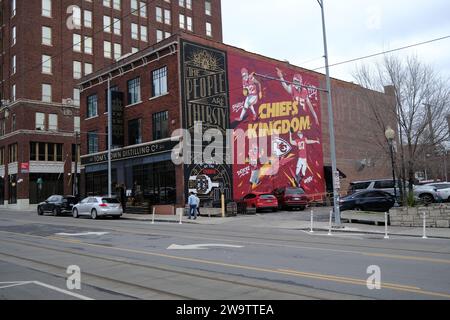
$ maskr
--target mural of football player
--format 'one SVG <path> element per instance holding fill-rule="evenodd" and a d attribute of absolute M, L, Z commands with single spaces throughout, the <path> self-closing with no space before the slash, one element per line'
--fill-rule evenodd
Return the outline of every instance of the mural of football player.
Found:
<path fill-rule="evenodd" d="M 248 161 L 250 165 L 251 171 L 251 176 L 249 181 L 252 187 L 258 186 L 261 183 L 260 178 L 260 164 L 261 166 L 258 149 L 257 145 L 252 145 L 254 146 L 250 147 Z"/>
<path fill-rule="evenodd" d="M 255 110 L 255 106 L 258 102 L 259 99 L 262 99 L 262 94 L 261 83 L 255 78 L 255 74 L 253 71 L 250 75 L 249 72 L 246 68 L 242 68 L 241 72 L 242 78 L 243 94 L 246 98 L 244 102 L 237 105 L 238 108 L 234 107 L 236 111 L 242 107 L 242 111 L 240 117 L 235 120 L 240 122 L 243 121 L 249 109 L 253 115 L 253 121 L 257 120 L 257 114 Z"/>
<path fill-rule="evenodd" d="M 299 74 L 294 74 L 292 84 L 288 84 L 284 78 L 283 73 L 280 69 L 276 68 L 278 77 L 281 81 L 283 87 L 292 97 L 293 101 L 296 101 L 302 107 L 305 112 L 306 110 L 306 105 L 308 106 L 311 113 L 314 119 L 316 124 L 319 125 L 319 120 L 312 104 L 309 98 L 309 93 L 307 88 L 303 87 L 303 77 Z"/>
<path fill-rule="evenodd" d="M 295 147 L 297 147 L 298 151 L 298 158 L 295 175 L 295 180 L 297 187 L 301 187 L 301 183 L 306 174 L 308 168 L 307 159 L 307 153 L 306 146 L 312 144 L 320 144 L 320 141 L 316 140 L 310 140 L 305 137 L 301 131 L 297 132 L 297 137 L 293 138 L 294 129 L 291 129 L 290 134 L 290 143 Z"/>

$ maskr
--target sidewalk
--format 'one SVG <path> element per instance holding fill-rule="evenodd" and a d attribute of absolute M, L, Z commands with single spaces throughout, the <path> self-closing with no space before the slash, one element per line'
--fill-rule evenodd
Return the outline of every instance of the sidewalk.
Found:
<path fill-rule="evenodd" d="M 239 215 L 235 217 L 212 217 L 202 216 L 195 220 L 190 220 L 185 216 L 183 216 L 182 224 L 211 225 L 245 226 L 259 228 L 276 228 L 309 231 L 311 224 L 309 218 L 309 212 L 281 212 L 277 213 L 262 213 L 254 215 Z M 332 233 L 347 233 L 370 234 L 384 236 L 385 230 L 384 225 L 378 226 L 370 224 L 347 223 L 343 223 L 343 228 L 332 227 Z M 388 226 L 389 235 L 419 237 L 423 237 L 423 228 L 399 227 L 394 227 Z M 429 238 L 437 238 L 450 239 L 450 228 L 427 228 L 426 232 Z M 328 232 L 329 228 L 329 223 L 324 214 L 316 216 L 318 221 L 314 221 L 314 232 Z M 155 215 L 154 219 L 155 223 L 179 223 L 181 217 L 173 215 L 174 216 Z M 124 214 L 122 219 L 150 222 L 151 224 L 153 218 L 152 215 L 140 215 Z"/>

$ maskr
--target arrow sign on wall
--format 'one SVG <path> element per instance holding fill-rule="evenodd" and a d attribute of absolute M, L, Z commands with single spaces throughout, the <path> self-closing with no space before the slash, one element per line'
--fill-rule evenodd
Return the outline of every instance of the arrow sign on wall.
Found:
<path fill-rule="evenodd" d="M 171 250 L 205 250 L 209 248 L 243 248 L 243 246 L 232 245 L 222 244 L 205 244 L 185 245 L 179 245 L 173 244 L 166 249 Z"/>

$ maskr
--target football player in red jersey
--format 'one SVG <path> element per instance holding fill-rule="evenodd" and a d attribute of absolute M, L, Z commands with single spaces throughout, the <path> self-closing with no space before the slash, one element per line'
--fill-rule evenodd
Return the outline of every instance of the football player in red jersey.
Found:
<path fill-rule="evenodd" d="M 240 122 L 243 120 L 249 108 L 253 115 L 253 121 L 257 120 L 257 115 L 254 107 L 258 101 L 258 100 L 262 98 L 262 93 L 261 84 L 255 77 L 254 72 L 250 74 L 246 68 L 242 68 L 241 72 L 242 78 L 243 93 L 246 98 L 243 104 L 239 105 L 242 109 L 241 116 L 236 120 Z"/>
<path fill-rule="evenodd" d="M 281 81 L 283 87 L 292 97 L 293 101 L 296 101 L 302 107 L 305 112 L 306 110 L 306 105 L 308 105 L 310 112 L 314 119 L 316 124 L 319 125 L 319 120 L 312 104 L 309 98 L 309 94 L 307 88 L 302 86 L 303 82 L 302 76 L 299 74 L 295 74 L 293 77 L 293 84 L 288 84 L 285 80 L 282 71 L 276 67 L 278 77 Z"/>
<path fill-rule="evenodd" d="M 301 180 L 305 177 L 308 166 L 307 161 L 307 155 L 306 146 L 310 144 L 320 144 L 320 141 L 316 140 L 310 140 L 305 137 L 301 131 L 299 131 L 295 140 L 292 135 L 295 132 L 291 128 L 290 137 L 290 143 L 294 146 L 298 148 L 298 159 L 296 169 L 295 181 L 297 185 L 297 187 L 301 187 Z"/>

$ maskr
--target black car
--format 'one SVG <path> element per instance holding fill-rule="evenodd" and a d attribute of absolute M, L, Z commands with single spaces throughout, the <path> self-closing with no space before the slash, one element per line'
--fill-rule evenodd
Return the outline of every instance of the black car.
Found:
<path fill-rule="evenodd" d="M 37 209 L 38 215 L 42 215 L 47 212 L 49 212 L 56 216 L 63 213 L 71 213 L 73 205 L 78 203 L 77 197 L 73 196 L 69 196 L 53 195 L 43 202 L 38 204 Z"/>
<path fill-rule="evenodd" d="M 372 190 L 363 191 L 357 192 L 351 195 L 344 197 L 340 199 L 340 210 L 343 211 L 351 210 L 362 211 L 370 211 L 385 212 L 389 210 L 393 207 L 395 203 L 394 196 L 387 192 L 381 191 Z"/>

